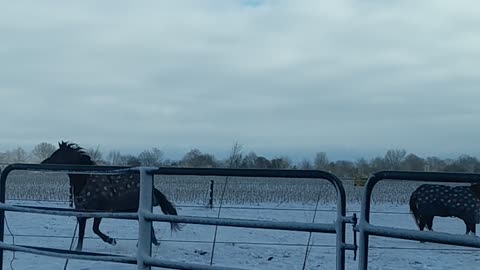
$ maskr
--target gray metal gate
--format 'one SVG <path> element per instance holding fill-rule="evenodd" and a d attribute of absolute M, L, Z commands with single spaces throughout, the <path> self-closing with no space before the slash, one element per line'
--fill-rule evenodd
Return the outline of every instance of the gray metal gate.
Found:
<path fill-rule="evenodd" d="M 151 256 L 151 223 L 155 221 L 172 221 L 184 223 L 269 229 L 327 233 L 336 234 L 336 270 L 345 270 L 345 250 L 356 250 L 356 245 L 345 243 L 345 232 L 347 223 L 356 224 L 356 216 L 346 216 L 346 200 L 344 187 L 337 177 L 327 172 L 308 170 L 270 170 L 258 169 L 176 168 L 167 167 L 157 168 L 141 167 L 131 168 L 112 166 L 99 166 L 20 164 L 13 164 L 6 167 L 1 175 L 0 191 L 0 270 L 3 269 L 3 249 L 64 258 L 136 264 L 138 269 L 146 270 L 154 266 L 174 269 L 211 270 L 233 270 L 238 268 L 196 264 L 171 261 L 156 259 Z M 257 221 L 237 219 L 158 215 L 152 212 L 152 192 L 154 175 L 184 175 L 248 177 L 325 179 L 335 187 L 337 198 L 337 217 L 333 223 L 312 223 L 290 222 Z M 119 174 L 129 172 L 135 172 L 140 174 L 140 200 L 138 213 L 85 212 L 74 210 L 40 208 L 36 207 L 14 206 L 5 204 L 5 191 L 7 176 L 15 170 L 54 171 L 67 173 L 71 172 L 89 174 L 99 173 L 106 174 Z M 4 243 L 4 223 L 5 211 L 13 211 L 68 216 L 97 217 L 138 220 L 139 224 L 137 257 L 133 257 L 55 249 L 31 246 L 21 246 Z"/>
<path fill-rule="evenodd" d="M 360 232 L 359 247 L 359 253 L 358 270 L 364 270 L 368 269 L 368 261 L 369 239 L 369 235 L 379 236 L 402 239 L 423 241 L 428 242 L 471 247 L 480 247 L 480 238 L 463 235 L 458 235 L 446 233 L 414 230 L 377 226 L 370 224 L 370 211 L 371 197 L 374 186 L 381 180 L 413 181 L 440 182 L 471 183 L 480 181 L 480 174 L 452 173 L 412 172 L 398 171 L 383 171 L 373 174 L 367 181 L 363 195 L 361 210 L 361 216 L 355 230 Z"/>

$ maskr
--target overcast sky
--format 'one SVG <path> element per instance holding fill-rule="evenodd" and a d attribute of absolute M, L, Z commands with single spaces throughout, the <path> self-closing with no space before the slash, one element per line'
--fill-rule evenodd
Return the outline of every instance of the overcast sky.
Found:
<path fill-rule="evenodd" d="M 105 151 L 113 149 L 135 153 L 154 146 L 164 150 L 167 156 L 176 157 L 193 148 L 221 155 L 227 153 L 235 140 L 244 145 L 244 149 L 268 156 L 284 155 L 310 157 L 316 152 L 325 151 L 334 159 L 353 159 L 362 156 L 383 155 L 388 148 L 401 148 L 424 156 L 433 155 L 456 157 L 461 153 L 480 155 L 480 1 L 316 1 L 83 1 L 1 1 L 0 18 L 0 152 L 18 146 L 29 148 L 40 142 L 74 141 L 85 147 L 99 147 Z"/>

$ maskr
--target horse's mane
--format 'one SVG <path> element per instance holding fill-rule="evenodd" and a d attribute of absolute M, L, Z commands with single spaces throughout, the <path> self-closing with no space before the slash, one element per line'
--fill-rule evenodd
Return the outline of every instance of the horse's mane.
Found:
<path fill-rule="evenodd" d="M 82 162 L 85 162 L 85 164 L 93 165 L 96 163 L 95 162 L 91 160 L 91 158 L 85 150 L 85 149 L 81 147 L 77 144 L 72 142 L 68 142 L 62 141 L 60 142 L 59 143 L 59 148 L 62 149 L 66 150 L 73 151 L 79 154 Z"/>

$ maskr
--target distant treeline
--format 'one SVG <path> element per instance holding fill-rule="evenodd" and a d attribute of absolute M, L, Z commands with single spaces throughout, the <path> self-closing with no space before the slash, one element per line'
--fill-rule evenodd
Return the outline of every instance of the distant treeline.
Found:
<path fill-rule="evenodd" d="M 342 160 L 330 161 L 326 152 L 318 152 L 311 158 L 307 158 L 296 164 L 287 156 L 280 156 L 270 159 L 252 152 L 245 153 L 239 143 L 235 143 L 226 159 L 217 159 L 214 155 L 202 152 L 197 149 L 192 149 L 179 160 L 173 160 L 166 158 L 163 151 L 155 147 L 142 151 L 139 155 L 123 154 L 119 151 L 111 151 L 105 154 L 98 148 L 86 148 L 85 150 L 99 165 L 154 166 L 208 167 L 249 168 L 286 169 L 312 169 L 328 171 L 342 177 L 365 177 L 376 171 L 387 170 L 405 170 L 451 172 L 480 172 L 480 162 L 475 156 L 461 155 L 454 159 L 443 159 L 436 157 L 420 157 L 413 153 L 408 153 L 402 149 L 392 149 L 387 151 L 385 155 L 373 158 L 369 160 L 362 158 L 355 161 Z M 20 147 L 4 152 L 0 152 L 0 163 L 4 164 L 29 162 L 37 163 L 50 155 L 57 148 L 52 144 L 44 142 L 37 145 L 29 152 Z"/>

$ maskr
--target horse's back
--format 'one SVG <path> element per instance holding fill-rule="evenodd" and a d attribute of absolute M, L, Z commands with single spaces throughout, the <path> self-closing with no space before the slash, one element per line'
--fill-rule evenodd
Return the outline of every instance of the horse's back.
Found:
<path fill-rule="evenodd" d="M 130 175 L 91 175 L 88 180 L 84 188 L 76 199 L 76 202 L 79 208 L 95 210 L 106 210 L 135 211 L 138 209 L 139 197 L 139 179 L 138 175 L 128 174 Z"/>

